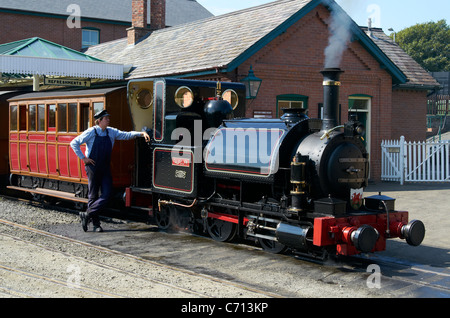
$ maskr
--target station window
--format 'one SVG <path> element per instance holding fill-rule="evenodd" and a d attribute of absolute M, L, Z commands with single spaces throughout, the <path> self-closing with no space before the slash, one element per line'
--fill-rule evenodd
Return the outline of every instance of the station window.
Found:
<path fill-rule="evenodd" d="M 98 29 L 91 29 L 86 28 L 82 30 L 82 49 L 88 48 L 89 46 L 96 45 L 100 43 L 99 41 L 100 33 Z"/>
<path fill-rule="evenodd" d="M 17 131 L 17 105 L 14 105 L 10 107 L 10 130 L 13 131 Z"/>
<path fill-rule="evenodd" d="M 277 117 L 281 117 L 284 113 L 282 109 L 291 108 L 295 108 L 308 109 L 308 96 L 301 95 L 295 94 L 288 94 L 286 95 L 281 95 L 277 96 Z"/>

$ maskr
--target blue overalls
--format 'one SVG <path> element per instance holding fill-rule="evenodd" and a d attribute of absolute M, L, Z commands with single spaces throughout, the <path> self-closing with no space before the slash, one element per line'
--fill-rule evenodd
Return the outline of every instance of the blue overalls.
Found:
<path fill-rule="evenodd" d="M 108 134 L 108 130 L 106 130 L 106 136 L 99 136 L 95 128 L 94 130 L 96 135 L 92 149 L 89 155 L 89 158 L 95 161 L 95 165 L 86 165 L 85 167 L 88 178 L 88 209 L 87 211 L 89 216 L 92 220 L 94 227 L 99 227 L 100 225 L 99 215 L 108 202 L 112 191 L 112 178 L 110 166 L 112 149 L 112 143 Z M 101 195 L 99 198 L 99 191 L 101 188 Z"/>

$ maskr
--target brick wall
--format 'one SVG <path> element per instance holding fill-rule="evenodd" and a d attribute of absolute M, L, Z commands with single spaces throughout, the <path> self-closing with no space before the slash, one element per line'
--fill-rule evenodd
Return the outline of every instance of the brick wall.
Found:
<path fill-rule="evenodd" d="M 23 14 L 0 13 L 0 20 L 2 23 L 2 32 L 0 32 L 0 44 L 11 42 L 34 37 L 39 37 L 79 51 L 81 50 L 82 28 L 70 28 L 67 25 L 67 20 L 62 18 L 41 17 Z M 126 30 L 127 26 L 103 23 L 81 21 L 81 27 L 86 27 L 95 28 L 100 30 L 100 43 L 126 37 Z"/>
<path fill-rule="evenodd" d="M 426 109 L 427 101 L 427 91 L 422 91 L 403 89 L 394 89 L 392 101 L 392 132 L 391 139 L 398 139 L 403 135 L 407 141 L 424 141 L 426 138 L 426 121 L 427 107 Z"/>

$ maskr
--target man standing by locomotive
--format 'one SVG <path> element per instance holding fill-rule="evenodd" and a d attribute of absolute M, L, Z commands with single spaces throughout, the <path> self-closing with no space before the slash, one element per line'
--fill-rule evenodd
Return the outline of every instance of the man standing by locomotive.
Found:
<path fill-rule="evenodd" d="M 112 178 L 110 166 L 111 156 L 112 150 L 115 140 L 129 140 L 139 136 L 144 137 L 147 142 L 150 141 L 150 136 L 145 132 L 124 132 L 112 127 L 108 127 L 110 122 L 110 116 L 105 109 L 95 114 L 94 117 L 96 126 L 90 128 L 85 131 L 74 139 L 70 144 L 76 155 L 84 162 L 86 171 L 88 178 L 88 208 L 86 212 L 80 212 L 80 216 L 83 230 L 87 231 L 89 222 L 92 220 L 95 232 L 102 232 L 103 230 L 100 224 L 99 214 L 108 202 L 112 191 Z M 80 147 L 82 144 L 86 144 L 86 151 L 84 155 Z M 101 196 L 98 195 L 101 188 Z"/>

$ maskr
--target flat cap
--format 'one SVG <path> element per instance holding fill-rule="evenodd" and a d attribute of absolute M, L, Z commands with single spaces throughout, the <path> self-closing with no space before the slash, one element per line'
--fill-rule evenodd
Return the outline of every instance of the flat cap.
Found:
<path fill-rule="evenodd" d="M 97 120 L 102 118 L 106 116 L 110 116 L 110 114 L 105 110 L 103 110 L 98 112 L 94 115 L 94 119 Z"/>

